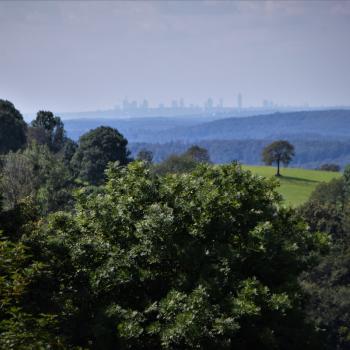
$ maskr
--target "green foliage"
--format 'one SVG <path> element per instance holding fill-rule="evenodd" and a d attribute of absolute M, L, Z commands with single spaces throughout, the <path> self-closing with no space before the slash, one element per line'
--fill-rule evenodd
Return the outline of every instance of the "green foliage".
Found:
<path fill-rule="evenodd" d="M 50 216 L 47 224 L 42 225 L 38 233 L 25 238 L 24 242 L 45 268 L 37 279 L 29 306 L 43 313 L 57 315 L 58 329 L 70 345 L 101 349 L 119 349 L 142 348 L 146 349 L 227 348 L 248 349 L 295 348 L 309 345 L 311 329 L 304 333 L 301 296 L 296 277 L 313 261 L 313 250 L 323 244 L 323 236 L 310 234 L 292 211 L 279 208 L 279 196 L 274 190 L 274 182 L 262 180 L 244 171 L 237 165 L 214 167 L 203 165 L 190 174 L 172 175 L 157 178 L 144 163 L 134 162 L 126 168 L 111 164 L 108 170 L 108 181 L 101 191 L 86 194 L 84 189 L 78 191 L 76 210 L 71 214 L 57 213 Z"/>
<path fill-rule="evenodd" d="M 315 321 L 317 327 L 324 332 L 327 345 L 329 349 L 350 349 L 350 331 L 349 327 L 350 319 L 349 313 L 350 301 L 349 274 L 350 252 L 349 248 L 350 236 L 350 207 L 348 169 L 346 169 L 343 177 L 326 184 L 322 184 L 317 187 L 310 199 L 300 210 L 301 214 L 309 225 L 311 232 L 322 231 L 328 233 L 332 237 L 333 243 L 329 254 L 324 256 L 320 257 L 319 264 L 303 276 L 302 283 L 304 290 L 309 294 L 309 301 L 306 307 L 309 318 Z"/>
<path fill-rule="evenodd" d="M 196 145 L 194 145 L 190 147 L 184 154 L 199 163 L 210 163 L 210 159 L 208 151 L 204 148 L 200 147 Z"/>
<path fill-rule="evenodd" d="M 73 171 L 72 166 L 72 160 L 74 155 L 77 150 L 78 146 L 74 141 L 68 138 L 67 138 L 62 149 L 60 150 L 59 154 L 63 161 L 66 167 Z"/>
<path fill-rule="evenodd" d="M 203 163 L 210 163 L 210 160 L 208 152 L 206 149 L 194 145 L 187 149 L 183 154 L 179 155 L 172 154 L 165 160 L 161 163 L 154 166 L 154 171 L 156 174 L 163 175 L 170 173 L 187 173 L 192 171 L 196 168 L 198 164 Z"/>
<path fill-rule="evenodd" d="M 190 172 L 194 170 L 198 164 L 194 159 L 188 156 L 184 155 L 171 155 L 165 160 L 161 163 L 154 166 L 154 172 L 159 175 L 163 175 L 171 173 L 176 174 L 186 173 Z"/>
<path fill-rule="evenodd" d="M 109 162 L 115 161 L 119 161 L 120 165 L 126 165 L 129 161 L 129 153 L 127 149 L 127 140 L 115 129 L 108 127 L 99 127 L 83 135 L 79 140 L 79 146 L 75 154 L 72 159 L 72 165 L 78 177 L 85 181 L 87 181 L 94 185 L 99 185 L 105 180 L 104 172 Z"/>
<path fill-rule="evenodd" d="M 310 197 L 310 201 L 314 202 L 318 202 L 323 204 L 330 203 L 341 208 L 343 208 L 347 199 L 345 193 L 345 184 L 344 179 L 342 176 L 341 178 L 333 179 L 327 183 L 322 183 L 317 186 L 313 192 Z"/>
<path fill-rule="evenodd" d="M 57 332 L 56 319 L 55 315 L 48 313 L 49 314 L 31 312 L 30 308 L 26 307 L 32 295 L 33 281 L 41 274 L 44 267 L 41 263 L 36 262 L 31 259 L 24 244 L 20 242 L 16 243 L 10 242 L 0 232 L 0 337 L 0 349 L 26 350 L 35 349 L 65 349 L 63 337 L 59 336 Z"/>
<path fill-rule="evenodd" d="M 26 142 L 26 134 L 27 126 L 23 119 L 21 113 L 16 109 L 12 103 L 6 100 L 0 100 L 0 154 L 5 154 L 11 151 L 16 151 L 24 146 Z"/>
<path fill-rule="evenodd" d="M 347 242 L 347 246 L 342 246 L 337 245 L 331 250 L 330 254 L 322 258 L 320 262 L 311 272 L 304 276 L 302 282 L 304 290 L 309 294 L 309 302 L 306 310 L 309 316 L 309 319 L 316 323 L 317 327 L 322 330 L 325 335 L 329 349 L 350 349 L 350 316 L 349 312 L 350 306 L 350 290 L 349 285 L 350 267 L 350 250 Z"/>
<path fill-rule="evenodd" d="M 28 129 L 30 130 L 31 141 L 35 140 L 38 144 L 46 144 L 50 150 L 56 153 L 60 151 L 63 147 L 66 139 L 65 134 L 64 126 L 60 118 L 56 116 L 50 111 L 39 111 L 37 114 L 36 119 L 32 121 L 32 128 Z"/>
<path fill-rule="evenodd" d="M 312 232 L 324 232 L 330 234 L 334 240 L 338 240 L 342 239 L 345 233 L 344 228 L 344 224 L 346 220 L 346 216 L 347 212 L 345 210 L 346 204 L 348 200 L 345 195 L 345 186 L 343 178 L 336 178 L 327 183 L 320 183 L 312 193 L 309 199 L 299 210 L 300 212 L 307 222 Z"/>
<path fill-rule="evenodd" d="M 306 203 L 299 209 L 307 221 L 312 232 L 324 232 L 329 234 L 336 239 L 340 238 L 343 234 L 343 217 L 342 213 L 337 206 L 333 203 L 322 203 L 313 200 Z"/>
<path fill-rule="evenodd" d="M 50 152 L 46 146 L 34 144 L 29 145 L 25 150 L 14 153 L 12 152 L 3 157 L 3 163 L 2 176 L 0 185 L 3 195 L 4 206 L 7 208 L 12 208 L 28 197 L 32 197 L 37 205 L 40 207 L 42 213 L 45 213 L 63 208 L 69 203 L 71 197 L 69 189 L 70 185 L 70 176 L 69 172 L 61 160 L 56 157 Z"/>
<path fill-rule="evenodd" d="M 289 164 L 294 156 L 294 146 L 287 141 L 281 140 L 272 143 L 266 146 L 263 150 L 262 155 L 262 159 L 265 164 L 270 165 L 276 162 L 277 166 L 277 171 L 276 175 L 280 177 L 280 163 L 287 165 Z"/>
<path fill-rule="evenodd" d="M 0 232 L 8 232 L 8 238 L 12 241 L 18 241 L 21 237 L 21 236 L 26 234 L 30 235 L 32 231 L 36 228 L 36 224 L 40 217 L 40 212 L 35 204 L 29 197 L 20 203 L 15 205 L 13 208 L 5 210 L 0 210 Z"/>

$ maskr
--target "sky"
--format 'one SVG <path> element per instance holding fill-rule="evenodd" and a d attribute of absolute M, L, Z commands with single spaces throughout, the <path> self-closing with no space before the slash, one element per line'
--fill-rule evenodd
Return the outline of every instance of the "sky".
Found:
<path fill-rule="evenodd" d="M 168 104 L 174 99 L 184 98 L 185 103 L 202 104 L 210 96 L 216 101 L 222 98 L 226 106 L 237 105 L 237 93 L 242 93 L 244 106 L 260 106 L 265 98 L 282 105 L 299 105 L 307 103 L 313 106 L 327 106 L 350 105 L 350 1 L 343 0 L 275 1 L 89 1 L 2 1 L 0 3 L 0 98 L 10 99 L 24 114 L 44 109 L 60 112 L 73 112 L 113 108 L 125 98 L 139 100 L 147 99 L 151 105 Z"/>

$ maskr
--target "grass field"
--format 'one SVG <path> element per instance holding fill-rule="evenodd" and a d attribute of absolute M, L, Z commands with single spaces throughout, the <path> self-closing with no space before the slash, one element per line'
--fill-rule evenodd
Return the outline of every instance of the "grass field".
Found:
<path fill-rule="evenodd" d="M 278 180 L 280 183 L 278 190 L 282 195 L 286 203 L 293 206 L 297 206 L 305 202 L 318 184 L 322 182 L 327 182 L 334 178 L 341 176 L 341 173 L 323 171 L 313 170 L 309 170 L 298 168 L 282 168 L 281 171 L 282 176 Z M 253 173 L 266 177 L 271 177 L 275 175 L 276 170 L 274 167 L 262 166 L 252 166 L 244 165 L 243 168 L 249 170 Z"/>

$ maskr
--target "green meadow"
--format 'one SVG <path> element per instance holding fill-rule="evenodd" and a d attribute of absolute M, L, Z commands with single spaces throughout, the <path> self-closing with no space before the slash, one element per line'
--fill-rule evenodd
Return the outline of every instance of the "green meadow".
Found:
<path fill-rule="evenodd" d="M 322 182 L 327 182 L 333 179 L 341 176 L 341 173 L 324 171 L 312 170 L 297 168 L 281 168 L 281 177 L 276 178 L 280 184 L 278 188 L 279 193 L 283 196 L 285 203 L 293 206 L 297 206 L 304 203 L 318 184 Z M 266 177 L 275 177 L 276 169 L 275 167 L 263 166 L 257 166 L 243 165 L 244 170 L 249 170 L 253 173 Z"/>

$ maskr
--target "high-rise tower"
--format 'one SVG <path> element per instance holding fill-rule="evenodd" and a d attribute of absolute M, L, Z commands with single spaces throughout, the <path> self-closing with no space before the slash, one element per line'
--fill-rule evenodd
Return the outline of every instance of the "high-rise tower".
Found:
<path fill-rule="evenodd" d="M 241 110 L 242 108 L 242 95 L 240 92 L 237 97 L 237 101 L 238 109 Z"/>

